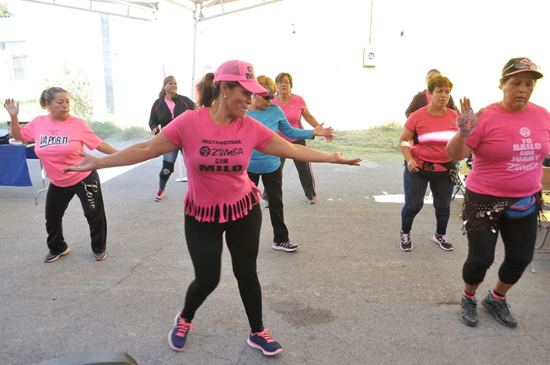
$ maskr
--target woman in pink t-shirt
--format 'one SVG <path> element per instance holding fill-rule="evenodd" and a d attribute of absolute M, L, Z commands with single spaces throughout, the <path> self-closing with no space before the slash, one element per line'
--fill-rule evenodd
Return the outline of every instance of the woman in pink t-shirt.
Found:
<path fill-rule="evenodd" d="M 276 77 L 275 82 L 277 83 L 278 91 L 272 103 L 281 108 L 292 127 L 302 129 L 304 129 L 301 121 L 302 117 L 314 128 L 321 125 L 310 112 L 304 100 L 301 96 L 292 93 L 293 82 L 292 77 L 289 73 L 283 72 Z M 316 204 L 318 200 L 311 163 L 294 159 L 294 163 L 299 175 L 300 181 L 306 197 L 310 204 Z M 278 132 L 279 135 L 291 143 L 306 146 L 306 141 L 303 139 L 294 139 L 288 138 Z M 283 169 L 286 159 L 281 157 L 281 170 Z M 333 136 L 327 136 L 327 141 L 333 141 Z M 267 194 L 263 199 L 268 200 Z"/>
<path fill-rule="evenodd" d="M 6 100 L 4 104 L 11 117 L 13 138 L 27 142 L 35 142 L 35 152 L 42 164 L 50 181 L 46 198 L 45 210 L 48 252 L 44 260 L 48 264 L 68 254 L 70 250 L 63 235 L 62 221 L 65 211 L 75 194 L 79 197 L 90 228 L 91 244 L 95 261 L 103 261 L 106 257 L 107 222 L 105 214 L 100 181 L 97 171 L 85 172 L 75 172 L 68 174 L 63 174 L 62 169 L 79 162 L 83 159 L 78 153 L 86 146 L 91 150 L 95 149 L 106 154 L 111 154 L 118 151 L 102 140 L 95 134 L 84 120 L 69 115 L 70 107 L 70 102 L 68 94 L 63 88 L 53 87 L 43 91 L 40 98 L 40 104 L 44 109 L 48 109 L 50 114 L 37 117 L 25 126 L 20 128 L 18 120 L 19 103 L 15 104 L 12 99 Z"/>
<path fill-rule="evenodd" d="M 410 251 L 413 247 L 410 235 L 414 219 L 423 207 L 426 190 L 429 183 L 433 198 L 433 204 L 437 223 L 433 241 L 446 251 L 454 250 L 447 238 L 446 231 L 450 215 L 450 208 L 453 185 L 450 173 L 456 170 L 456 165 L 446 156 L 445 147 L 449 139 L 453 136 L 457 129 L 455 122 L 457 112 L 446 107 L 449 100 L 453 85 L 449 79 L 441 75 L 436 75 L 428 82 L 428 90 L 430 94 L 430 104 L 412 113 L 407 120 L 399 141 L 399 145 L 406 162 L 404 177 L 405 203 L 403 207 L 401 217 L 400 248 L 404 251 Z"/>
<path fill-rule="evenodd" d="M 528 101 L 538 80 L 543 77 L 536 65 L 526 57 L 510 59 L 503 68 L 499 86 L 503 94 L 502 101 L 490 105 L 476 114 L 471 113 L 456 120 L 460 130 L 447 144 L 447 153 L 450 158 L 460 160 L 473 153 L 472 169 L 467 178 L 462 218 L 464 230 L 468 239 L 468 256 L 462 270 L 465 288 L 462 298 L 461 320 L 468 326 L 476 326 L 478 321 L 476 292 L 493 260 L 499 232 L 505 249 L 505 258 L 498 272 L 498 280 L 492 291 L 483 299 L 482 304 L 501 324 L 512 328 L 517 326 L 517 322 L 510 312 L 505 295 L 519 280 L 528 264 L 532 261 L 536 236 L 538 215 L 541 209 L 541 182 L 543 161 L 550 151 L 550 115 L 547 110 Z"/>
<path fill-rule="evenodd" d="M 218 284 L 220 277 L 222 248 L 224 234 L 232 259 L 233 269 L 251 329 L 247 341 L 250 346 L 260 349 L 265 355 L 274 355 L 282 351 L 281 345 L 271 337 L 262 320 L 261 289 L 257 274 L 256 267 L 262 217 L 259 205 L 259 191 L 246 173 L 254 149 L 266 154 L 308 161 L 358 165 L 361 159 L 344 159 L 340 153 L 328 154 L 297 145 L 290 144 L 261 123 L 246 115 L 253 94 L 264 96 L 269 93 L 257 83 L 252 65 L 242 61 L 227 61 L 218 68 L 214 74 L 208 73 L 198 85 L 199 109 L 186 112 L 176 118 L 151 140 L 137 144 L 106 158 L 96 158 L 86 154 L 85 161 L 72 167 L 66 171 L 85 171 L 97 168 L 134 164 L 182 148 L 188 176 L 188 187 L 184 202 L 186 243 L 194 266 L 196 278 L 189 286 L 183 310 L 176 315 L 173 328 L 169 332 L 168 341 L 171 348 L 177 351 L 183 351 L 196 311 Z"/>

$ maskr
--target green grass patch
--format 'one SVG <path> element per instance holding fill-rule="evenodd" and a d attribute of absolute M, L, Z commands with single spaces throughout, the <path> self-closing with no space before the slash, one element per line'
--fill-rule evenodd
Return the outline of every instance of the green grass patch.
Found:
<path fill-rule="evenodd" d="M 362 130 L 350 130 L 340 131 L 336 130 L 334 133 L 335 138 L 333 143 L 328 143 L 325 138 L 316 137 L 315 140 L 307 142 L 309 147 L 329 153 L 339 152 L 343 153 L 346 157 L 354 157 L 367 158 L 372 157 L 403 158 L 397 143 L 404 127 L 399 123 L 391 121 L 379 126 L 377 126 Z"/>

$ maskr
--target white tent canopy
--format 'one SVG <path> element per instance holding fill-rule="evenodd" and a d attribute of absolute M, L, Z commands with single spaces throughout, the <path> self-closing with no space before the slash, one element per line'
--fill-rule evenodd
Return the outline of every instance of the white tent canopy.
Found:
<path fill-rule="evenodd" d="M 156 13 L 165 1 L 192 11 L 197 22 L 207 20 L 216 17 L 261 6 L 283 0 L 170 0 L 148 1 L 124 0 L 23 0 L 25 1 L 51 5 L 118 16 L 142 20 L 154 20 Z"/>

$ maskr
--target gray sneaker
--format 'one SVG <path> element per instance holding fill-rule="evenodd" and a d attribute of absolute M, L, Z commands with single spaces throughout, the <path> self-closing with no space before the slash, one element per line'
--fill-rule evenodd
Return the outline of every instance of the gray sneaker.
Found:
<path fill-rule="evenodd" d="M 299 246 L 289 241 L 285 241 L 287 242 L 283 242 L 279 243 L 273 242 L 272 248 L 276 250 L 280 250 L 288 252 L 292 252 L 297 250 Z"/>
<path fill-rule="evenodd" d="M 462 294 L 461 307 L 462 305 L 461 318 L 462 320 L 467 326 L 474 327 L 479 323 L 479 317 L 477 311 L 477 299 L 469 298 L 463 295 Z"/>
<path fill-rule="evenodd" d="M 491 312 L 497 321 L 498 322 L 506 327 L 513 328 L 517 327 L 517 322 L 510 312 L 509 309 L 509 305 L 507 304 L 506 299 L 497 299 L 493 297 L 491 292 L 489 292 L 485 299 L 482 301 L 482 305 L 490 312 Z"/>

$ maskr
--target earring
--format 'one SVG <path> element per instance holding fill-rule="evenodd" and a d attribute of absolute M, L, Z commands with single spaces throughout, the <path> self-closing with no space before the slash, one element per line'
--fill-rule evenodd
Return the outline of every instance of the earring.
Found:
<path fill-rule="evenodd" d="M 228 98 L 227 97 L 227 95 L 224 95 L 224 99 Z"/>

